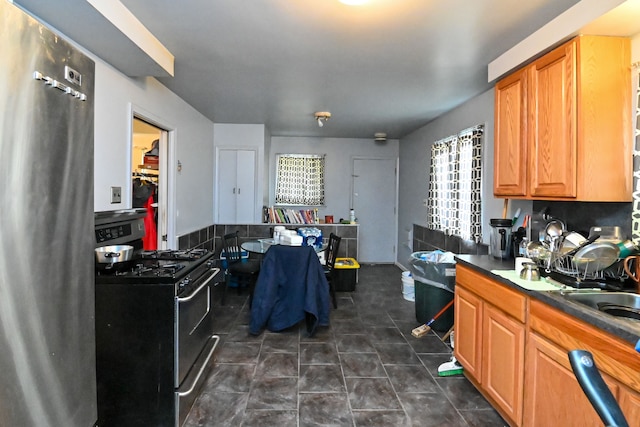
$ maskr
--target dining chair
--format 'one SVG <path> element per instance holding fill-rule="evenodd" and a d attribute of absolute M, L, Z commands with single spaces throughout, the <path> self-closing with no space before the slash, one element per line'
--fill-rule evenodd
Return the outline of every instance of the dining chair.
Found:
<path fill-rule="evenodd" d="M 251 306 L 255 284 L 260 270 L 260 262 L 242 257 L 242 250 L 239 240 L 238 231 L 223 236 L 223 249 L 225 254 L 227 266 L 225 272 L 225 288 L 222 296 L 221 305 L 225 304 L 226 293 L 230 285 L 232 279 L 236 279 L 239 294 L 241 291 L 241 287 L 246 286 L 249 291 L 249 306 Z"/>
<path fill-rule="evenodd" d="M 341 241 L 341 237 L 333 233 L 330 234 L 327 248 L 325 250 L 325 264 L 324 269 L 325 275 L 329 284 L 329 290 L 334 308 L 337 308 L 337 299 L 335 293 L 334 275 L 336 258 L 338 257 L 338 251 Z"/>

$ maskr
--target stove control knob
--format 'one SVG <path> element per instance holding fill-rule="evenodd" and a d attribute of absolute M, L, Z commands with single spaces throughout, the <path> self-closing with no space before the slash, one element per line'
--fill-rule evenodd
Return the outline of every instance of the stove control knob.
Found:
<path fill-rule="evenodd" d="M 187 278 L 178 283 L 180 288 L 184 288 L 184 287 L 189 285 L 191 279 Z"/>

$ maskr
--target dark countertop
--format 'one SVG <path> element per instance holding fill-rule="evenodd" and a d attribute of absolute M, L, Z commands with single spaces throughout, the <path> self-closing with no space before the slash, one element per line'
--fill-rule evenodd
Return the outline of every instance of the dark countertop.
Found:
<path fill-rule="evenodd" d="M 491 273 L 491 270 L 514 270 L 514 260 L 500 260 L 487 255 L 456 255 L 456 261 L 489 277 L 494 280 L 547 304 L 579 319 L 591 325 L 601 329 L 632 344 L 634 348 L 640 337 L 640 322 L 632 320 L 620 319 L 566 299 L 562 295 L 562 291 L 532 291 L 525 289 L 502 277 Z"/>

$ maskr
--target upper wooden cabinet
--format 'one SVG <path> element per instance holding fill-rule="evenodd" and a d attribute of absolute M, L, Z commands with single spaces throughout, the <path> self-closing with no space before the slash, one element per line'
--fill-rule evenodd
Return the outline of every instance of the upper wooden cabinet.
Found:
<path fill-rule="evenodd" d="M 630 42 L 628 38 L 595 36 L 580 36 L 555 49 L 523 68 L 502 79 L 495 86 L 494 194 L 498 196 L 533 199 L 589 201 L 631 201 L 632 175 L 631 139 L 632 135 L 631 109 Z"/>
<path fill-rule="evenodd" d="M 527 196 L 527 159 L 526 114 L 527 74 L 526 69 L 518 71 L 498 82 L 495 88 L 494 159 L 494 195 Z"/>

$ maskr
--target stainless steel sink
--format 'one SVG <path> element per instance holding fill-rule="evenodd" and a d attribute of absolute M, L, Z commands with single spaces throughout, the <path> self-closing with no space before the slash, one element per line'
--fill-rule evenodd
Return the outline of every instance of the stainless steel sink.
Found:
<path fill-rule="evenodd" d="M 640 295 L 628 292 L 581 292 L 570 292 L 562 294 L 563 298 L 578 303 L 614 316 L 636 320 L 640 320 Z"/>

